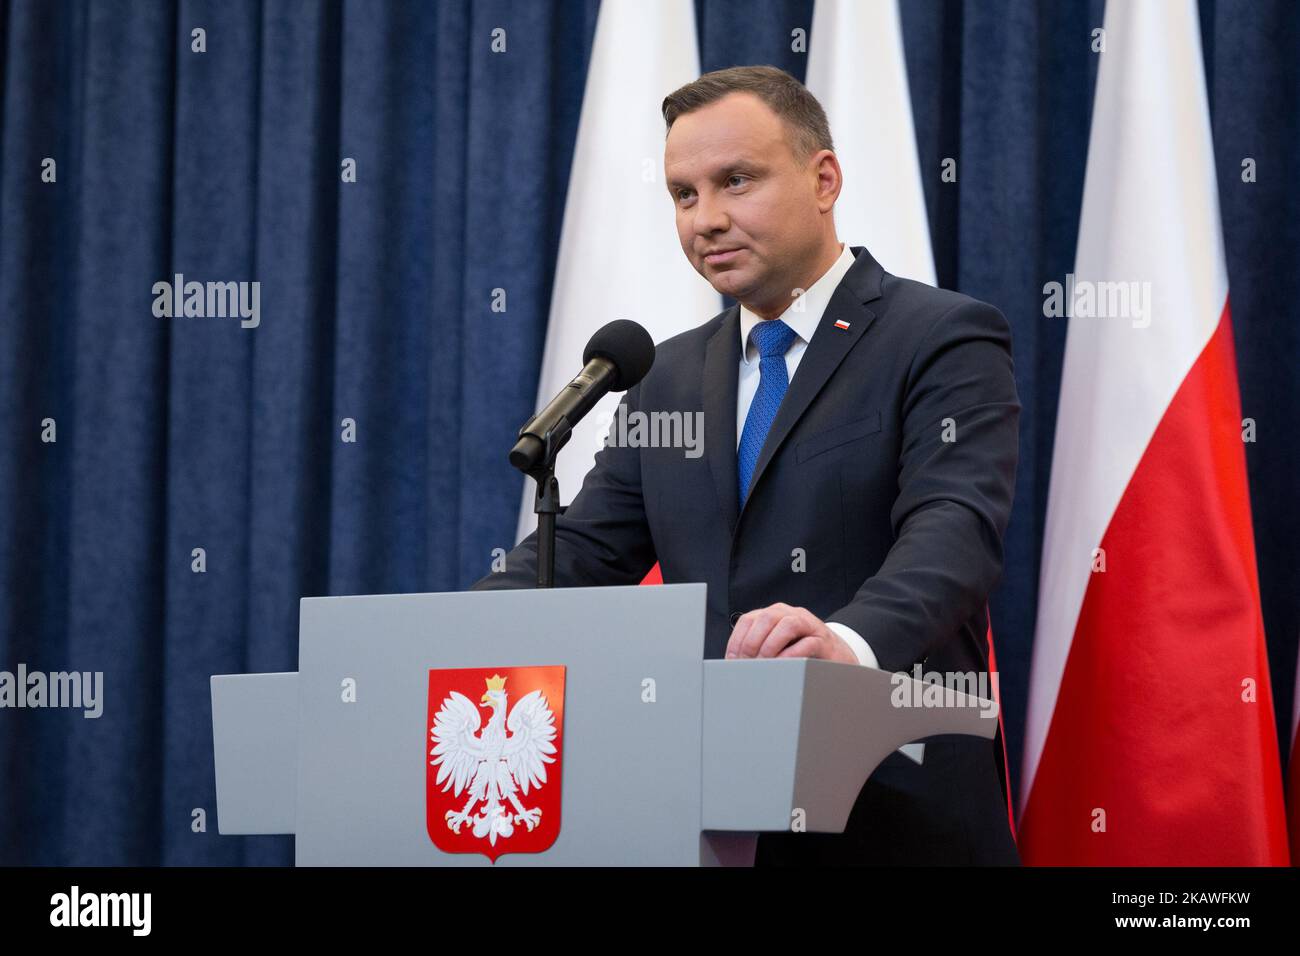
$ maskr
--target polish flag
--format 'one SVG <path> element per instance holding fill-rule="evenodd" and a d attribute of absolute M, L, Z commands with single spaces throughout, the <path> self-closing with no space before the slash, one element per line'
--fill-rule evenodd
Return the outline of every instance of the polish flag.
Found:
<path fill-rule="evenodd" d="M 825 109 L 845 181 L 833 212 L 837 234 L 846 243 L 865 246 L 886 271 L 933 285 L 937 284 L 918 157 L 897 0 L 816 0 L 811 28 L 806 85 Z"/>
<path fill-rule="evenodd" d="M 1055 865 L 1285 865 L 1288 861 L 1282 782 L 1259 596 L 1219 206 L 1196 5 L 1185 1 L 1108 3 L 1099 67 L 1055 443 L 1026 731 L 1019 842 L 1025 863 Z"/>
<path fill-rule="evenodd" d="M 684 257 L 676 232 L 675 209 L 663 179 L 664 124 L 661 111 L 662 98 L 700 75 L 693 0 L 646 3 L 639 0 L 605 0 L 600 5 L 567 195 L 538 395 L 538 409 L 550 401 L 577 374 L 586 342 L 597 329 L 616 318 L 632 319 L 645 327 L 656 343 L 707 321 L 721 309 L 720 296 Z M 604 441 L 621 395 L 609 394 L 579 423 L 558 459 L 556 473 L 564 504 L 573 500 Z M 525 481 L 517 538 L 521 540 L 535 528 L 535 482 Z"/>

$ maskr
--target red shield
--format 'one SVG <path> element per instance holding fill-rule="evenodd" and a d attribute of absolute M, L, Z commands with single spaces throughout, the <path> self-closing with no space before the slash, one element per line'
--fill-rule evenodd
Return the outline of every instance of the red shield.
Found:
<path fill-rule="evenodd" d="M 430 670 L 425 738 L 427 830 L 434 844 L 445 852 L 486 854 L 493 862 L 504 853 L 541 853 L 553 844 L 560 830 L 562 769 L 564 665 Z"/>

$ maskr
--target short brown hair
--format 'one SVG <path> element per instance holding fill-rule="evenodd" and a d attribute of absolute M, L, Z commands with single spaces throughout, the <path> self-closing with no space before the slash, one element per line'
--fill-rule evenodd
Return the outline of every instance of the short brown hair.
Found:
<path fill-rule="evenodd" d="M 746 66 L 729 68 L 708 73 L 674 91 L 663 99 L 662 112 L 669 131 L 679 115 L 688 113 L 736 92 L 748 92 L 757 96 L 782 119 L 790 134 L 793 151 L 802 160 L 822 149 L 834 150 L 829 125 L 823 107 L 806 87 L 786 71 L 770 66 Z"/>

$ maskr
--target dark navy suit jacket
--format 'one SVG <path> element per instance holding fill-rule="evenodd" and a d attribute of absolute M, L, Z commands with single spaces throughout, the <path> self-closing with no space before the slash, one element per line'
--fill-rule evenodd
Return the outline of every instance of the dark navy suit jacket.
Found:
<path fill-rule="evenodd" d="M 556 586 L 635 585 L 657 560 L 665 582 L 707 583 L 705 657 L 722 657 L 733 623 L 742 612 L 782 601 L 851 627 L 867 641 L 884 670 L 987 671 L 986 601 L 1003 568 L 1002 540 L 1012 505 L 1020 408 L 1013 376 L 1009 326 L 999 310 L 969 297 L 890 275 L 862 247 L 852 247 L 856 260 L 836 289 L 795 372 L 761 452 L 743 510 L 738 505 L 736 411 L 740 351 L 738 306 L 658 346 L 653 368 L 623 399 L 627 411 L 702 412 L 704 454 L 691 459 L 680 447 L 604 447 L 556 529 Z M 1016 863 L 995 755 L 1002 741 L 946 735 L 928 739 L 922 766 L 895 752 L 875 771 L 859 799 L 844 835 L 780 834 L 760 838 L 758 863 L 827 862 Z M 506 556 L 506 571 L 480 579 L 474 589 L 531 588 L 536 576 L 535 533 Z"/>

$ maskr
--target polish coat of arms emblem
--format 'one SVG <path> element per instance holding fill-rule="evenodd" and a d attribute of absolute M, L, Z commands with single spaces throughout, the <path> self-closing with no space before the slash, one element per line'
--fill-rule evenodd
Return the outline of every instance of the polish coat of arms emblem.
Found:
<path fill-rule="evenodd" d="M 533 666 L 529 667 L 430 670 L 426 746 L 426 777 L 427 829 L 432 842 L 445 852 L 484 853 L 494 862 L 504 853 L 543 852 L 555 842 L 560 827 L 564 666 Z"/>

